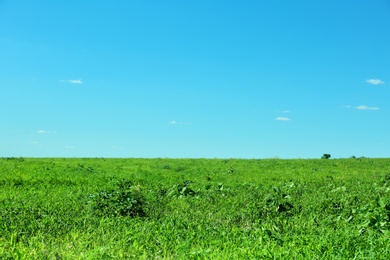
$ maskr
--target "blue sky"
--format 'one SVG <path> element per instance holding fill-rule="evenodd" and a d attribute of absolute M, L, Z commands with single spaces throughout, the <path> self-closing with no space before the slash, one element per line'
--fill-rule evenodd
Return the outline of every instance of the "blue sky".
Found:
<path fill-rule="evenodd" d="M 0 0 L 0 156 L 51 157 L 118 157 L 297 158 L 318 158 L 327 152 L 334 158 L 355 156 L 378 157 L 390 157 L 390 0 L 266 1 L 170 1 L 88 1 L 62 0 L 54 1 Z"/>

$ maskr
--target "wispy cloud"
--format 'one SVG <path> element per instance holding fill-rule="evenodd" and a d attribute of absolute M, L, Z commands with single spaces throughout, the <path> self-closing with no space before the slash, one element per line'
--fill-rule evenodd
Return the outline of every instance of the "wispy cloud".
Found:
<path fill-rule="evenodd" d="M 83 81 L 80 79 L 70 79 L 66 80 L 61 80 L 59 81 L 63 83 L 78 84 L 83 84 Z"/>
<path fill-rule="evenodd" d="M 51 134 L 56 133 L 56 131 L 52 131 L 42 130 L 38 130 L 37 133 L 40 134 Z"/>
<path fill-rule="evenodd" d="M 385 82 L 379 79 L 369 79 L 365 81 L 368 83 L 374 85 L 384 84 Z"/>
<path fill-rule="evenodd" d="M 274 112 L 281 113 L 290 113 L 293 111 L 285 109 L 283 110 L 278 110 Z"/>
<path fill-rule="evenodd" d="M 79 79 L 75 79 L 73 80 L 71 79 L 67 81 L 72 84 L 82 84 L 83 82 L 83 81 Z"/>
<path fill-rule="evenodd" d="M 292 119 L 285 117 L 276 117 L 275 120 L 280 121 L 289 121 Z"/>
<path fill-rule="evenodd" d="M 379 107 L 370 107 L 365 105 L 362 105 L 355 107 L 355 109 L 362 110 L 379 110 Z"/>
<path fill-rule="evenodd" d="M 170 121 L 169 124 L 176 125 L 190 125 L 193 123 L 184 122 Z"/>
<path fill-rule="evenodd" d="M 44 147 L 44 145 L 43 145 L 37 141 L 33 141 L 29 142 L 30 144 L 38 147 Z"/>

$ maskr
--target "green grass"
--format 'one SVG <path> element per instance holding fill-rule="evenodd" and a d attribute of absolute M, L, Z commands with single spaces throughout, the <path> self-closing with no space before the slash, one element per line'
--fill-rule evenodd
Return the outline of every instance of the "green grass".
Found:
<path fill-rule="evenodd" d="M 216 159 L 106 159 L 100 158 L 66 159 L 1 158 L 0 166 L 0 259 L 235 259 L 389 259 L 390 250 L 390 159 L 373 159 L 365 158 L 320 160 L 291 160 L 269 159 L 260 160 Z"/>

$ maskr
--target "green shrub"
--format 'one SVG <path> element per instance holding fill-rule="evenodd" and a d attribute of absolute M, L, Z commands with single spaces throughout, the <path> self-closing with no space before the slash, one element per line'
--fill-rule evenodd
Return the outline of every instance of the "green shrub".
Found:
<path fill-rule="evenodd" d="M 91 194 L 89 203 L 91 206 L 94 213 L 99 216 L 113 217 L 120 216 L 138 217 L 142 217 L 147 216 L 144 209 L 145 205 L 145 199 L 140 190 L 140 186 L 134 186 L 132 182 L 128 180 L 122 179 L 116 184 L 116 189 L 106 190 L 101 191 L 96 194 Z"/>

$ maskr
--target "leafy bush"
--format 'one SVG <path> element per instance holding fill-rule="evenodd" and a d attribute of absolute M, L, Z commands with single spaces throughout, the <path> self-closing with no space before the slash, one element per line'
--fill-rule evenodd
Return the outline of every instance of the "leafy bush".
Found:
<path fill-rule="evenodd" d="M 390 234 L 390 202 L 386 199 L 377 197 L 367 204 L 360 208 L 358 218 L 364 222 L 360 224 L 361 229 L 358 232 L 363 233 L 370 229 L 375 230 L 385 234 Z"/>
<path fill-rule="evenodd" d="M 122 179 L 116 184 L 116 189 L 106 190 L 101 191 L 96 194 L 91 194 L 89 203 L 92 207 L 93 211 L 99 216 L 113 217 L 120 216 L 138 217 L 142 217 L 147 216 L 144 209 L 145 205 L 145 201 L 144 197 L 141 192 L 139 186 L 134 186 L 132 182 L 124 179 Z"/>
<path fill-rule="evenodd" d="M 263 206 L 260 212 L 260 217 L 274 217 L 280 214 L 291 215 L 289 216 L 293 215 L 293 211 L 294 207 L 291 202 L 291 196 L 285 193 L 278 187 L 273 187 L 273 193 L 270 193 L 266 195 L 263 202 Z"/>
<path fill-rule="evenodd" d="M 198 193 L 199 195 L 199 190 L 196 190 L 196 191 L 189 187 L 194 183 L 192 181 L 188 180 L 187 180 L 183 182 L 178 184 L 173 185 L 173 186 L 170 190 L 167 195 L 170 196 L 178 197 L 189 196 L 196 196 Z"/>
<path fill-rule="evenodd" d="M 324 159 L 328 159 L 332 156 L 329 154 L 322 154 L 324 155 L 320 158 Z"/>

